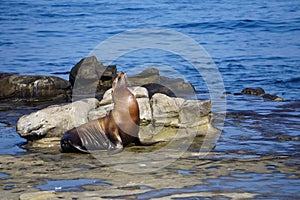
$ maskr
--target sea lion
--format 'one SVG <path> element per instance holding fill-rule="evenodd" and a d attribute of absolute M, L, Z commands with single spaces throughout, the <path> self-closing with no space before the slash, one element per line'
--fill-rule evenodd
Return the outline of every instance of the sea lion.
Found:
<path fill-rule="evenodd" d="M 140 121 L 138 102 L 133 94 L 129 90 L 127 87 L 127 82 L 125 73 L 121 71 L 112 83 L 112 98 L 114 105 L 113 109 L 105 117 L 94 120 L 66 132 L 61 139 L 61 152 L 77 152 L 88 153 L 92 150 L 99 150 L 108 149 L 110 154 L 121 152 L 125 146 L 131 143 L 135 143 L 137 145 L 150 145 L 154 143 L 142 143 L 138 137 Z"/>

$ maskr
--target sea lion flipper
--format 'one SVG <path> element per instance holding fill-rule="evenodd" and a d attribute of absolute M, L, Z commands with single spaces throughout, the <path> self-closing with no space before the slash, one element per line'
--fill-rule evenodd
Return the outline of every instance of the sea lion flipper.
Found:
<path fill-rule="evenodd" d="M 76 130 L 77 129 L 72 129 L 68 131 L 63 135 L 63 136 L 60 142 L 61 144 L 61 152 L 67 153 L 78 152 L 85 153 L 89 153 L 82 145 L 80 138 Z"/>
<path fill-rule="evenodd" d="M 73 148 L 77 149 L 79 152 L 84 153 L 91 153 L 88 151 L 83 147 L 75 144 L 71 144 Z"/>
<path fill-rule="evenodd" d="M 111 145 L 108 150 L 108 155 L 111 155 L 119 153 L 123 151 L 123 145 L 120 143 L 116 144 L 118 145 Z"/>
<path fill-rule="evenodd" d="M 100 129 L 98 125 L 98 121 L 96 120 L 94 121 L 92 121 L 82 126 L 82 128 L 78 129 L 78 134 L 82 143 L 82 147 L 83 146 L 88 150 L 101 150 L 108 149 L 111 145 L 111 143 L 107 136 L 105 135 L 104 130 Z"/>

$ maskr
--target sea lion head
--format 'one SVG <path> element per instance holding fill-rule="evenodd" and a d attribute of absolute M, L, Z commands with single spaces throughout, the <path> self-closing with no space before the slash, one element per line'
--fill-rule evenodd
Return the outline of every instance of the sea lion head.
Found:
<path fill-rule="evenodd" d="M 127 88 L 127 79 L 125 73 L 122 71 L 120 71 L 118 75 L 114 80 L 112 86 L 112 92 L 114 92 L 116 90 Z"/>

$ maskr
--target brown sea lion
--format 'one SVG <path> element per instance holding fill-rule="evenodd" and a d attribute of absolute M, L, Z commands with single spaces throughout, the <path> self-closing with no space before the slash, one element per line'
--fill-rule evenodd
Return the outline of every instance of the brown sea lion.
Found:
<path fill-rule="evenodd" d="M 131 93 L 127 87 L 127 81 L 124 72 L 120 72 L 113 82 L 112 89 L 112 99 L 114 103 L 114 107 L 107 116 L 91 121 L 76 128 L 74 128 L 66 132 L 61 139 L 61 148 L 62 152 L 76 152 L 89 153 L 89 151 L 94 150 L 108 149 L 110 154 L 121 152 L 125 146 L 131 143 L 135 143 L 137 145 L 150 145 L 153 143 L 142 143 L 138 137 L 140 120 L 139 113 L 139 107 L 135 96 Z"/>

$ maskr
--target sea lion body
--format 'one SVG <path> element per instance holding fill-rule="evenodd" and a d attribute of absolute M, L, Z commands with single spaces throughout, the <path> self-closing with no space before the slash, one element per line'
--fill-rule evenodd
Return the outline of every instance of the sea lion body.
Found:
<path fill-rule="evenodd" d="M 95 120 L 89 122 L 66 132 L 61 139 L 61 148 L 62 152 L 76 152 L 89 153 L 89 151 L 95 150 L 108 149 L 110 154 L 117 153 L 123 150 L 124 147 L 131 143 L 135 143 L 137 145 L 142 145 L 138 137 L 140 120 L 139 113 L 139 107 L 135 96 L 131 93 L 127 87 L 126 77 L 124 73 L 120 72 L 113 83 L 112 90 L 112 97 L 114 104 L 114 108 L 105 117 Z"/>

